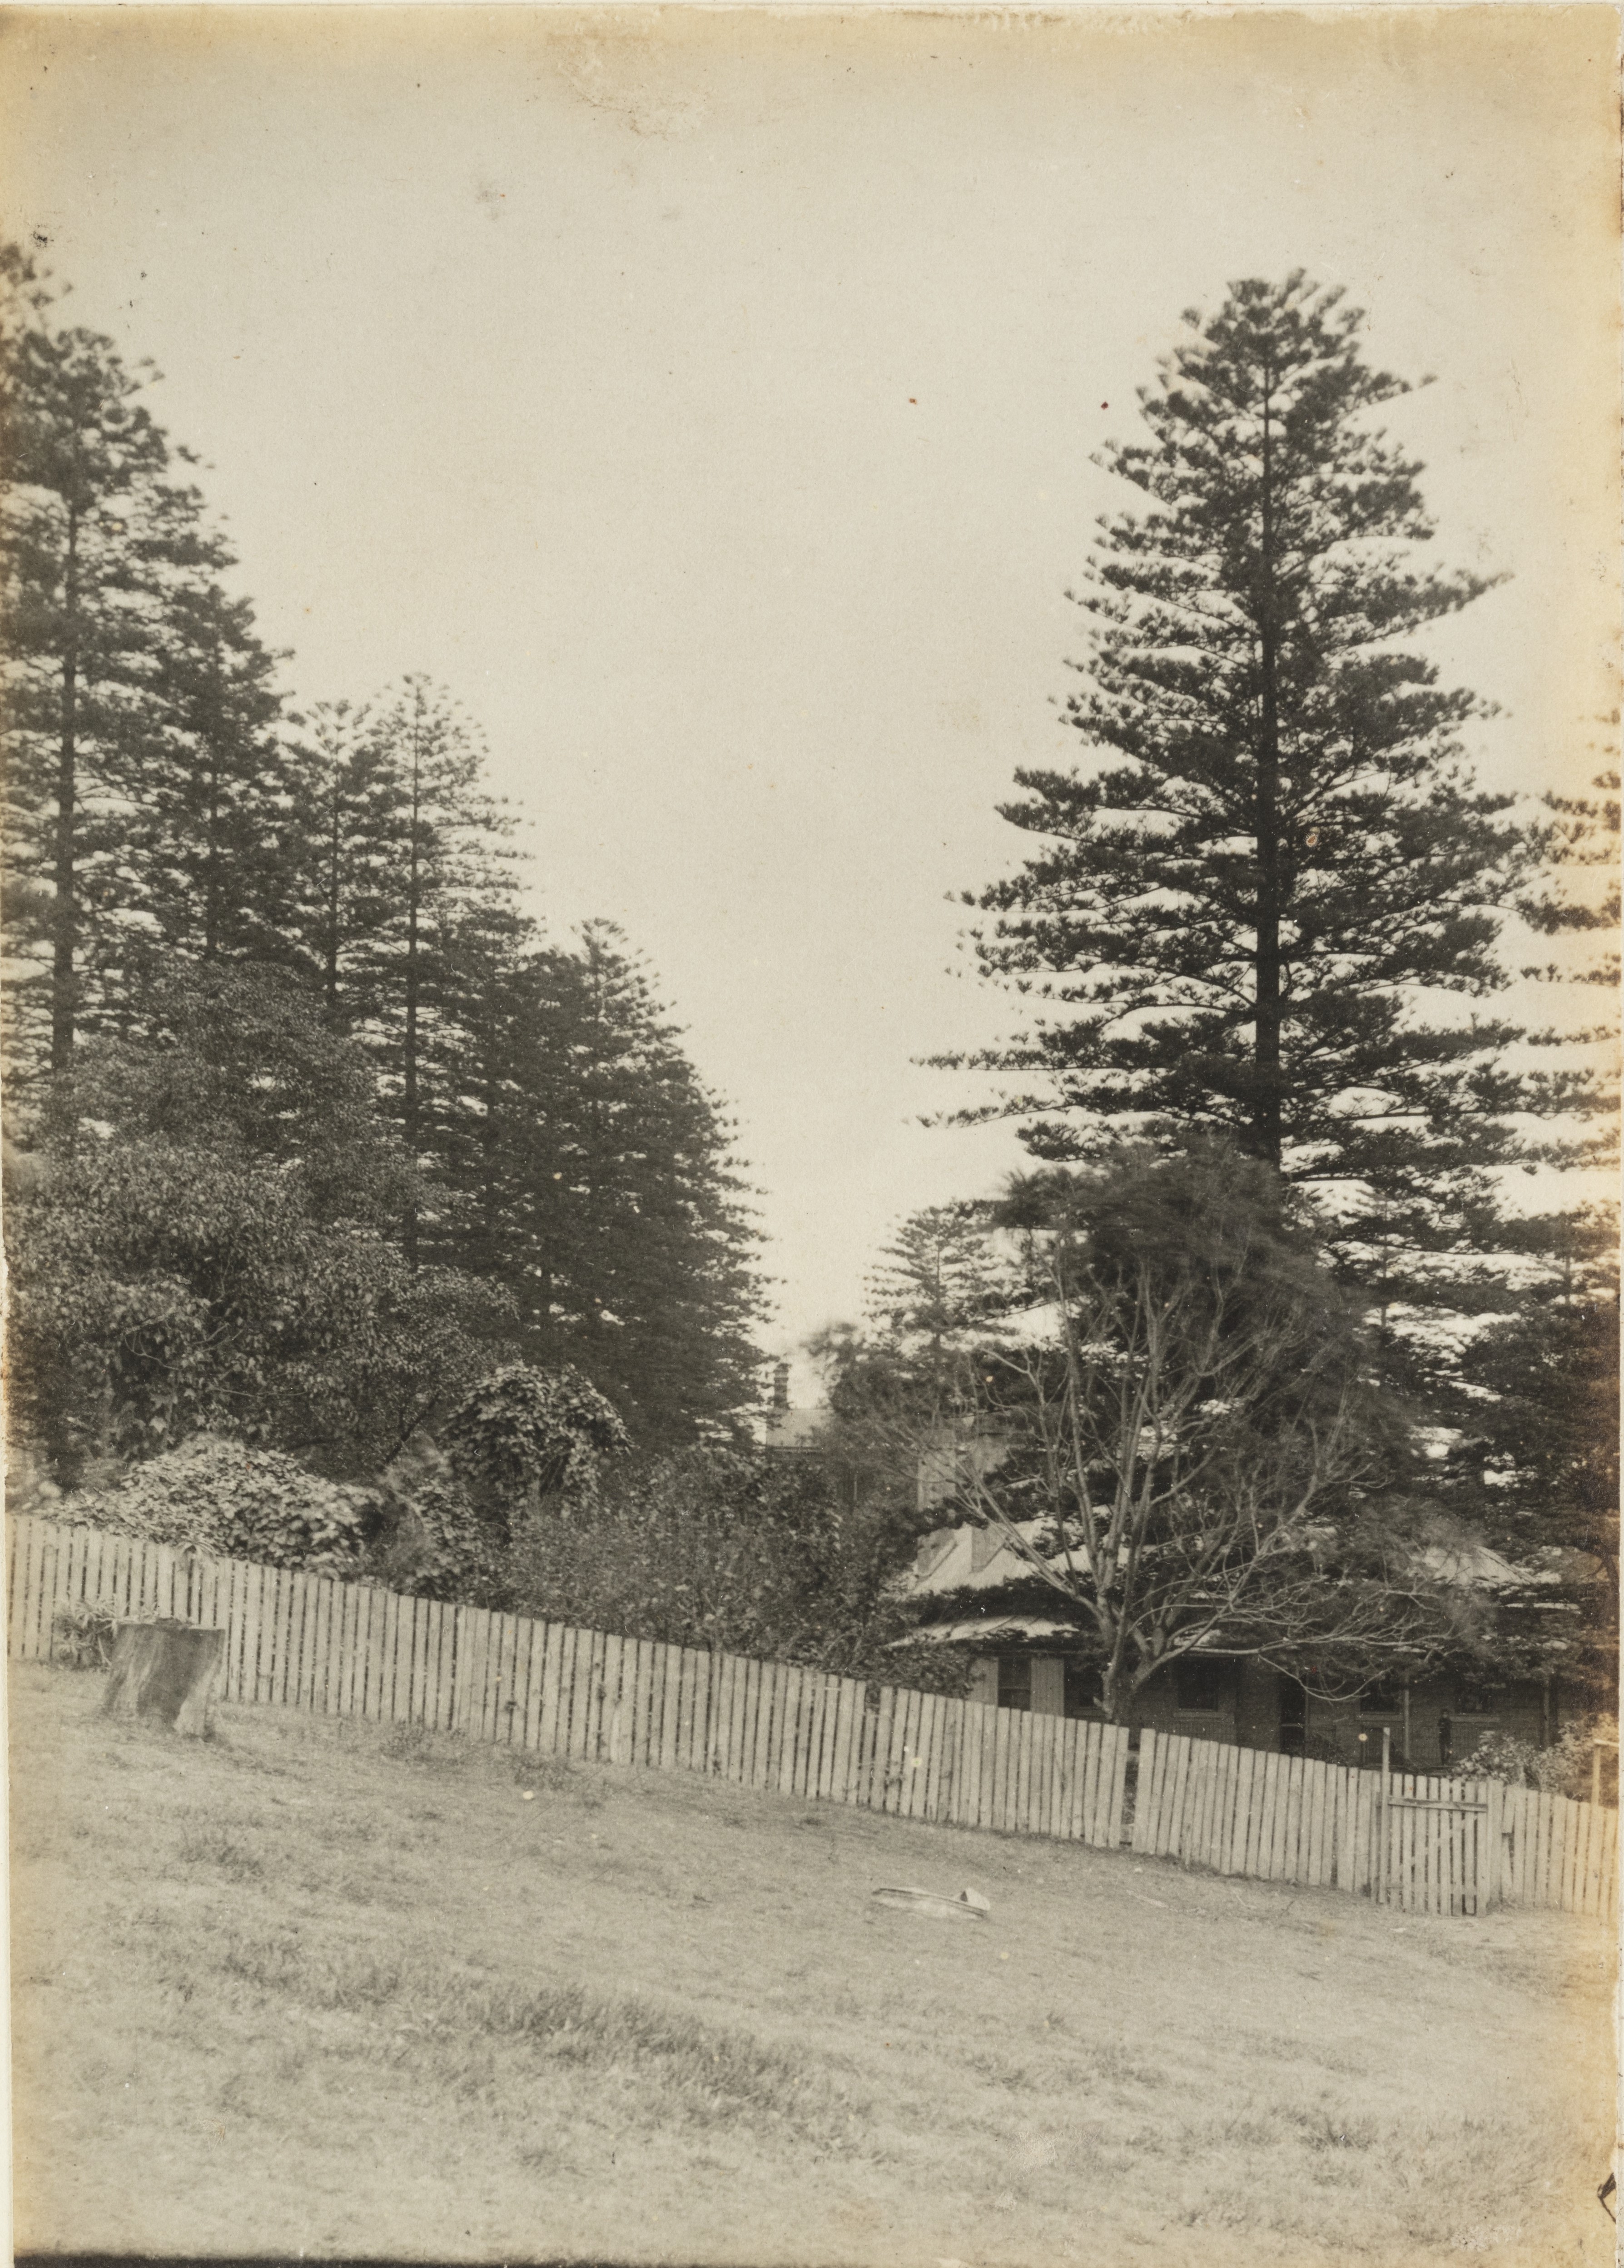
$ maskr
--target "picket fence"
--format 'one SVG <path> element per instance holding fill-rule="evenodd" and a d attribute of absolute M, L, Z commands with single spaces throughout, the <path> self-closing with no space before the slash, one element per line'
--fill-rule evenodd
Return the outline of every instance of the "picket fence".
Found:
<path fill-rule="evenodd" d="M 1132 1825 L 1133 1849 L 1231 1874 L 1347 1890 L 1415 1911 L 1473 1914 L 1501 1904 L 1553 1906 L 1607 1918 L 1618 1895 L 1618 1811 L 1490 1780 L 1465 1781 L 1370 1771 L 1145 1731 L 1140 1736 Z"/>
<path fill-rule="evenodd" d="M 690 1771 L 800 1797 L 854 1804 L 900 1816 L 1118 1847 L 1233 1874 L 1339 1889 L 1424 1912 L 1471 1914 L 1501 1904 L 1550 1906 L 1610 1917 L 1618 1889 L 1618 1812 L 1487 1781 L 1465 1783 L 1372 1771 L 1142 1731 L 1135 1756 L 1126 1728 L 1011 1710 L 720 1653 L 667 1646 L 241 1562 L 210 1558 L 87 1528 L 23 1518 L 8 1523 L 8 1652 L 46 1661 L 63 1651 L 58 1616 L 84 1604 L 125 1620 L 165 1616 L 226 1631 L 222 1697 L 405 1723 L 572 1759 Z"/>
<path fill-rule="evenodd" d="M 81 1602 L 105 1608 L 119 1618 L 167 1617 L 226 1630 L 222 1696 L 421 1726 L 568 1758 L 694 1771 L 796 1796 L 859 1805 L 897 1815 L 1118 1847 L 1123 1837 L 1129 1738 L 1123 1727 L 1016 1713 L 939 1696 L 723 1653 L 638 1640 L 241 1562 L 209 1558 L 88 1528 L 19 1518 L 11 1529 L 8 1645 L 13 1656 L 48 1660 L 61 1647 L 56 1616 Z"/>

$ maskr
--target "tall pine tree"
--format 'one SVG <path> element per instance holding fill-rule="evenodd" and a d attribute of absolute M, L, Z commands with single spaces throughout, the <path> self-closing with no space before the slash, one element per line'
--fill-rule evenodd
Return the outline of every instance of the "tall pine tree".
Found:
<path fill-rule="evenodd" d="M 617 1407 L 641 1443 L 666 1447 L 737 1432 L 757 1397 L 760 1355 L 749 1335 L 763 1306 L 747 1191 L 733 1157 L 732 1130 L 690 1064 L 645 968 L 612 923 L 587 924 L 577 951 L 545 947 L 492 973 L 489 1014 L 465 1064 L 467 1091 L 489 1114 L 461 1152 L 466 1264 L 491 1271 L 515 1297 L 532 1361 L 576 1364 Z"/>
<path fill-rule="evenodd" d="M 1519 1154 L 1510 1113 L 1562 1099 L 1562 1082 L 1514 1078 L 1502 1061 L 1516 1031 L 1468 1008 L 1506 982 L 1496 936 L 1532 857 L 1531 835 L 1508 817 L 1511 800 L 1473 787 L 1459 734 L 1482 706 L 1469 692 L 1443 688 L 1413 636 L 1481 594 L 1482 578 L 1426 571 L 1415 552 L 1431 535 L 1414 463 L 1370 420 L 1408 387 L 1362 359 L 1360 315 L 1297 274 L 1281 284 L 1238 283 L 1214 317 L 1197 316 L 1140 400 L 1149 440 L 1111 448 L 1100 460 L 1146 499 L 1142 510 L 1103 520 L 1085 592 L 1092 648 L 1067 712 L 1089 752 L 1081 770 L 1018 772 L 1025 797 L 1003 814 L 1044 847 L 978 902 L 995 920 L 975 937 L 984 972 L 1045 1004 L 1028 1037 L 979 1061 L 1042 1082 L 1000 1108 L 1024 1116 L 1028 1146 L 1050 1160 L 1095 1155 L 1128 1136 L 1169 1144 L 1220 1131 L 1293 1180 L 1337 1187 L 1352 1241 L 1381 1254 L 1393 1295 L 1414 1293 L 1432 1255 L 1469 1241 L 1492 1211 L 1493 1172 Z"/>
<path fill-rule="evenodd" d="M 458 944 L 472 921 L 510 904 L 513 818 L 484 785 L 484 748 L 473 725 L 447 695 L 424 677 L 412 676 L 375 711 L 357 746 L 337 755 L 333 823 L 323 854 L 329 907 L 348 861 L 351 916 L 348 1002 L 335 990 L 334 1005 L 343 1026 L 367 1044 L 379 1065 L 385 1105 L 398 1124 L 408 1155 L 429 1169 L 437 1163 L 437 1132 L 463 1088 L 467 1038 L 461 1011 Z M 408 1205 L 402 1236 L 408 1260 L 415 1263 L 425 1226 L 421 1204 Z M 325 966 L 332 968 L 337 932 L 328 928 L 322 946 Z"/>
<path fill-rule="evenodd" d="M 131 855 L 130 833 L 151 788 L 152 740 L 164 708 L 165 647 L 177 592 L 223 570 L 230 556 L 205 523 L 197 490 L 171 477 L 177 453 L 140 398 L 147 379 L 129 369 L 109 338 L 54 320 L 54 294 L 15 247 L 0 248 L 0 439 L 5 481 L 0 497 L 0 600 L 5 624 L 5 872 L 10 952 L 34 974 L 12 988 L 12 1070 L 66 1069 L 85 1015 L 94 1018 L 107 971 L 121 969 L 132 931 L 151 925 L 143 868 Z"/>
<path fill-rule="evenodd" d="M 169 949 L 196 959 L 290 960 L 297 883 L 295 783 L 279 733 L 283 702 L 274 681 L 277 660 L 255 636 L 251 604 L 231 597 L 211 573 L 173 590 L 156 628 L 137 755 L 137 801 L 126 821 L 123 858 L 143 924 Z"/>
<path fill-rule="evenodd" d="M 295 956 L 321 997 L 324 1019 L 333 1031 L 350 1033 L 377 1018 L 382 1006 L 378 980 L 384 961 L 377 942 L 392 918 L 396 888 L 394 870 L 398 855 L 397 789 L 384 747 L 373 733 L 368 707 L 342 701 L 314 704 L 291 751 L 299 827 Z"/>

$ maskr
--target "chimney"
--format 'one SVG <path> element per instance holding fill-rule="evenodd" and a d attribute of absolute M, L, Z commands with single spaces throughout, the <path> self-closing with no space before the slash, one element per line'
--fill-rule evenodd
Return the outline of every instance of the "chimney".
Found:
<path fill-rule="evenodd" d="M 789 1405 L 789 1387 L 790 1366 L 787 1361 L 781 1360 L 774 1366 L 772 1388 L 771 1406 L 775 1413 L 787 1411 Z"/>

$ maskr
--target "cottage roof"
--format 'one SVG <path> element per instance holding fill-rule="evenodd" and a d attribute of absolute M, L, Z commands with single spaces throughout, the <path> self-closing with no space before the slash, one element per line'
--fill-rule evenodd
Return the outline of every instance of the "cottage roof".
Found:
<path fill-rule="evenodd" d="M 1079 1635 L 1077 1624 L 1029 1614 L 991 1616 L 920 1627 L 892 1644 L 900 1647 L 922 1643 L 941 1644 L 966 1643 L 982 1646 L 1002 1640 L 1063 1638 L 1075 1642 Z"/>

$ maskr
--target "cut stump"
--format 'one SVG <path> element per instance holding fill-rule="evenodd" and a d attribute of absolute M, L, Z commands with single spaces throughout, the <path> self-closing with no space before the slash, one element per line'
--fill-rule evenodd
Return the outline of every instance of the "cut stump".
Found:
<path fill-rule="evenodd" d="M 102 1713 L 133 1717 L 159 1723 L 183 1734 L 201 1736 L 207 1731 L 209 1704 L 223 1654 L 225 1632 L 218 1629 L 203 1629 L 174 1619 L 118 1624 Z"/>

